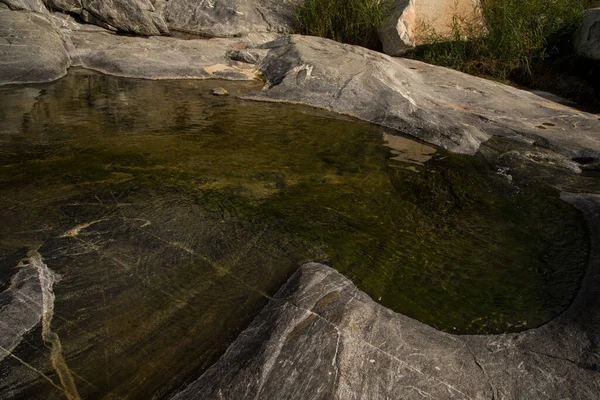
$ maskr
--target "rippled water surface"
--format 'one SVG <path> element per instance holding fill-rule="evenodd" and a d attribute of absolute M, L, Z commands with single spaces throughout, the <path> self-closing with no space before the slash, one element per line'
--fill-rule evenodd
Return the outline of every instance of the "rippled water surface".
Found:
<path fill-rule="evenodd" d="M 37 249 L 50 269 L 62 276 L 54 288 L 55 297 L 52 330 L 60 337 L 64 359 L 82 398 L 140 398 L 163 397 L 211 364 L 298 266 L 309 260 L 328 262 L 383 305 L 449 332 L 470 333 L 512 331 L 540 325 L 566 308 L 576 292 L 586 262 L 588 246 L 585 227 L 576 209 L 560 201 L 555 190 L 508 179 L 478 158 L 454 155 L 402 138 L 385 136 L 381 128 L 303 107 L 242 101 L 236 95 L 260 89 L 260 83 L 177 81 L 159 82 L 123 79 L 76 71 L 50 85 L 0 88 L 0 274 L 2 290 L 8 288 L 17 265 L 30 249 Z M 63 398 L 60 380 L 38 328 L 28 333 L 16 349 L 0 361 L 2 398 Z M 223 85 L 233 96 L 213 97 L 209 89 Z"/>

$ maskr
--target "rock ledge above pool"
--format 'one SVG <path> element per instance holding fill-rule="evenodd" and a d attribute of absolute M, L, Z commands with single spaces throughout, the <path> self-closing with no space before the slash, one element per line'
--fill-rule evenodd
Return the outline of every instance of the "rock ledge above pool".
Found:
<path fill-rule="evenodd" d="M 225 355 L 196 381 L 175 396 L 172 400 L 205 399 L 345 399 L 499 399 L 517 399 L 562 398 L 595 399 L 600 391 L 600 298 L 597 294 L 600 290 L 600 195 L 563 194 L 563 199 L 572 203 L 584 213 L 590 227 L 593 246 L 589 269 L 581 291 L 570 309 L 552 322 L 540 328 L 517 334 L 482 336 L 456 336 L 444 333 L 383 307 L 358 290 L 350 281 L 331 268 L 317 263 L 306 264 L 297 271 L 250 325 L 229 348 Z"/>
<path fill-rule="evenodd" d="M 305 104 L 352 116 L 393 129 L 454 152 L 474 154 L 482 143 L 495 135 L 510 137 L 555 151 L 569 158 L 600 160 L 600 116 L 582 112 L 536 94 L 448 69 L 406 59 L 392 57 L 356 46 L 342 44 L 322 38 L 270 33 L 250 33 L 244 37 L 187 40 L 167 37 L 143 37 L 121 36 L 96 26 L 77 23 L 65 14 L 39 14 L 26 11 L 12 11 L 0 3 L 0 45 L 3 52 L 0 58 L 0 84 L 48 82 L 64 76 L 69 67 L 81 67 L 116 76 L 149 79 L 202 79 L 213 78 L 237 80 L 267 79 L 267 84 L 263 90 L 247 97 L 256 100 Z"/>

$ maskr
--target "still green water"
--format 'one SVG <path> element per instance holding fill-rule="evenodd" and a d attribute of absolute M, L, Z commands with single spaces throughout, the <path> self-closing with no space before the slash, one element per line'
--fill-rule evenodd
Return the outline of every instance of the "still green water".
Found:
<path fill-rule="evenodd" d="M 455 155 L 405 139 L 388 138 L 395 151 L 386 145 L 382 128 L 305 107 L 243 101 L 235 96 L 260 88 L 260 83 L 129 80 L 73 70 L 66 78 L 52 84 L 0 89 L 0 271 L 5 288 L 26 248 L 39 248 L 49 266 L 64 277 L 56 286 L 56 330 L 62 338 L 68 364 L 91 385 L 81 384 L 80 390 L 92 399 L 110 393 L 133 393 L 121 382 L 137 382 L 134 399 L 156 394 L 159 387 L 167 391 L 211 364 L 298 266 L 311 260 L 329 263 L 382 305 L 446 331 L 460 333 L 497 333 L 539 326 L 565 310 L 576 293 L 587 262 L 588 244 L 586 228 L 577 210 L 560 200 L 555 190 L 525 181 L 511 182 L 479 158 Z M 161 358 L 149 363 L 146 349 L 137 356 L 130 349 L 152 348 Z M 209 89 L 223 85 L 233 96 L 214 97 Z M 88 364 L 96 361 L 112 374 L 105 377 Z M 36 346 L 22 350 L 23 357 L 36 357 Z M 174 381 L 164 376 L 175 368 L 183 368 Z M 109 359 L 123 357 L 128 347 L 128 359 L 118 366 Z M 150 370 L 140 379 L 140 363 Z M 102 342 L 103 350 L 89 344 Z"/>

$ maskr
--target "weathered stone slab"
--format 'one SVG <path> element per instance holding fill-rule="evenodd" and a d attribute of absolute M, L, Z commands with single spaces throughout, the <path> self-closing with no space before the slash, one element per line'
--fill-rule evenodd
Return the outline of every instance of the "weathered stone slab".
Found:
<path fill-rule="evenodd" d="M 271 50 L 260 64 L 260 71 L 268 80 L 268 88 L 250 98 L 262 100 L 307 104 L 345 114 L 401 131 L 455 152 L 472 154 L 492 135 L 518 137 L 558 151 L 570 157 L 586 154 L 597 159 L 600 154 L 600 118 L 596 115 L 581 112 L 516 88 L 417 61 L 391 57 L 359 47 L 342 44 L 326 39 L 293 35 L 265 45 Z"/>
<path fill-rule="evenodd" d="M 7 5 L 11 10 L 30 11 L 46 14 L 48 13 L 48 11 L 41 0 L 0 0 L 0 4 L 3 3 Z"/>
<path fill-rule="evenodd" d="M 164 11 L 165 18 L 170 29 L 219 37 L 226 37 L 242 35 L 252 32 L 289 32 L 295 17 L 295 7 L 299 0 L 211 0 L 207 1 L 189 0 L 172 0 L 167 2 Z"/>
<path fill-rule="evenodd" d="M 71 43 L 69 47 L 74 66 L 78 66 L 117 76 L 151 79 L 194 79 L 217 78 L 236 80 L 255 80 L 256 72 L 254 65 L 242 62 L 233 61 L 227 57 L 227 52 L 237 48 L 245 48 L 247 43 L 239 39 L 183 40 L 165 37 L 138 38 L 114 35 L 108 32 L 97 32 L 77 31 L 70 34 Z M 258 41 L 267 41 L 270 37 L 266 37 Z"/>
<path fill-rule="evenodd" d="M 81 0 L 44 0 L 47 7 L 52 10 L 62 11 L 70 13 L 80 14 L 83 8 Z"/>
<path fill-rule="evenodd" d="M 600 334 L 600 308 L 598 292 L 600 285 L 600 196 L 564 194 L 562 198 L 573 203 L 584 212 L 591 230 L 592 250 L 589 269 L 581 291 L 571 308 L 559 318 L 541 328 L 518 334 L 482 336 L 456 336 L 443 333 L 400 314 L 396 314 L 376 303 L 335 270 L 320 264 L 306 264 L 293 276 L 255 320 L 238 338 L 219 361 L 183 391 L 174 396 L 173 400 L 239 398 L 280 399 L 420 399 L 424 398 L 457 399 L 519 399 L 562 398 L 595 399 L 600 389 L 600 350 L 597 345 Z"/>
<path fill-rule="evenodd" d="M 35 83 L 55 80 L 65 75 L 70 64 L 68 55 L 60 36 L 55 30 L 47 17 L 37 13 L 12 11 L 0 8 L 0 85 L 14 83 Z"/>
<path fill-rule="evenodd" d="M 453 32 L 453 28 L 456 24 L 463 29 L 470 26 L 475 26 L 480 23 L 479 0 L 395 0 L 390 16 L 380 29 L 379 35 L 383 45 L 383 49 L 386 54 L 397 56 L 402 54 L 418 45 L 425 43 L 431 33 L 441 37 L 450 36 Z"/>
<path fill-rule="evenodd" d="M 577 51 L 581 55 L 594 60 L 600 60 L 600 8 L 593 8 L 595 9 L 590 9 L 585 12 L 582 18 L 582 23 L 576 35 L 575 44 Z"/>
<path fill-rule="evenodd" d="M 161 16 L 155 13 L 154 5 L 148 0 L 83 0 L 83 8 L 95 17 L 103 21 L 109 25 L 119 30 L 145 36 L 158 35 L 169 32 L 164 21 Z"/>

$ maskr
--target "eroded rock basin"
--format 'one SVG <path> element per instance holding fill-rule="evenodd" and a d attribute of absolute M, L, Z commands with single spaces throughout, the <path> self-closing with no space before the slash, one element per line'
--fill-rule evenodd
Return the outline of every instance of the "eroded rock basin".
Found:
<path fill-rule="evenodd" d="M 39 252 L 45 266 L 55 273 L 53 314 L 49 329 L 60 338 L 60 364 L 57 369 L 55 344 L 39 324 L 3 353 L 0 398 L 96 398 L 163 398 L 213 363 L 301 263 L 308 261 L 328 262 L 380 303 L 445 331 L 460 333 L 497 333 L 539 326 L 567 308 L 576 292 L 588 258 L 587 230 L 577 209 L 559 199 L 558 192 L 532 179 L 512 179 L 482 158 L 456 155 L 386 133 L 380 128 L 305 107 L 236 100 L 236 96 L 260 89 L 260 82 L 141 81 L 116 78 L 75 70 L 62 80 L 50 84 L 0 89 L 0 194 L 0 268 L 3 290 L 13 290 L 19 262 L 39 267 L 30 250 Z M 223 86 L 232 96 L 214 98 L 210 93 L 215 86 Z"/>

